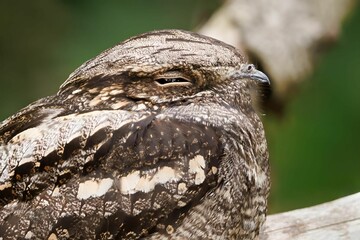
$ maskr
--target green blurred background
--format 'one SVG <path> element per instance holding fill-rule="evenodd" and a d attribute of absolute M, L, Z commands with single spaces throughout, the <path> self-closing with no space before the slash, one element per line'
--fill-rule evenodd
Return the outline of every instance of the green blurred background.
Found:
<path fill-rule="evenodd" d="M 102 51 L 131 36 L 154 29 L 173 28 L 192 30 L 205 21 L 222 2 L 221 0 L 145 1 L 136 0 L 128 1 L 97 1 L 93 0 L 83 1 L 17 1 L 3 0 L 0 4 L 0 119 L 2 120 L 38 98 L 53 94 L 72 71 L 85 61 Z M 360 34 L 360 11 L 357 9 L 346 19 L 340 39 L 327 53 L 320 58 L 314 73 L 302 86 L 286 107 L 284 116 L 280 118 L 269 113 L 264 118 L 271 155 L 272 177 L 272 190 L 270 200 L 270 213 L 278 212 L 317 204 L 360 191 Z"/>

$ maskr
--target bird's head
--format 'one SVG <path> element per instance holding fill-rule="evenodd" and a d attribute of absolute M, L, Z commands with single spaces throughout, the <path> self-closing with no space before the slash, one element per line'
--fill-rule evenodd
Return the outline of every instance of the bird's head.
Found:
<path fill-rule="evenodd" d="M 65 83 L 61 86 L 59 94 L 67 93 L 70 99 L 76 95 L 86 96 L 89 106 L 94 108 L 108 106 L 113 109 L 121 109 L 131 107 L 136 110 L 135 102 L 142 103 L 142 109 L 154 106 L 181 103 L 188 101 L 202 101 L 201 99 L 212 99 L 226 95 L 240 95 L 240 92 L 247 91 L 248 82 L 270 83 L 265 74 L 257 70 L 252 64 L 248 64 L 242 54 L 232 46 L 211 38 L 190 32 L 178 30 L 163 30 L 146 33 L 129 39 L 105 51 L 96 57 L 86 62 L 71 74 Z"/>

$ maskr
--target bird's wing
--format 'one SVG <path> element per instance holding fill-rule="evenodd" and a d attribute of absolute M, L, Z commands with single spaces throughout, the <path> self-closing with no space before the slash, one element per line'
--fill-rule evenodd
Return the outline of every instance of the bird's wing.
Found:
<path fill-rule="evenodd" d="M 217 175 L 218 161 L 222 152 L 218 133 L 211 127 L 198 124 L 181 122 L 168 118 L 157 119 L 155 115 L 117 110 L 100 110 L 91 112 L 57 116 L 20 132 L 11 138 L 6 145 L 2 146 L 1 160 L 3 168 L 0 177 L 0 195 L 3 207 L 0 212 L 0 235 L 21 237 L 27 235 L 38 236 L 63 235 L 72 238 L 108 238 L 112 236 L 118 238 L 134 238 L 156 231 L 165 231 L 166 225 L 176 226 L 189 209 L 198 203 L 205 194 L 217 184 Z"/>

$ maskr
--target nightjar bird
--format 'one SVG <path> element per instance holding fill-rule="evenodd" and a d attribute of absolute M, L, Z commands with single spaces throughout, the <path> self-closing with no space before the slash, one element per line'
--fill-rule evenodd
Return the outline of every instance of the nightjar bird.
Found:
<path fill-rule="evenodd" d="M 133 37 L 105 51 L 96 57 L 86 62 L 71 74 L 61 86 L 57 94 L 36 101 L 4 121 L 0 126 L 0 239 L 238 239 L 256 239 L 266 214 L 269 189 L 269 169 L 267 145 L 262 124 L 255 110 L 254 103 L 260 88 L 270 84 L 267 76 L 246 61 L 245 57 L 233 47 L 211 38 L 181 30 L 161 30 L 147 33 Z"/>

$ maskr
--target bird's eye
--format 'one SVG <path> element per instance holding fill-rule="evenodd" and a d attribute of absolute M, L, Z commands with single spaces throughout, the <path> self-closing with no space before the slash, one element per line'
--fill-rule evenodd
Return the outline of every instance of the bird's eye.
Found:
<path fill-rule="evenodd" d="M 155 78 L 155 82 L 159 85 L 164 86 L 181 86 L 188 85 L 192 84 L 191 80 L 181 74 L 172 72 L 169 72 Z"/>
<path fill-rule="evenodd" d="M 162 85 L 168 84 L 183 83 L 189 83 L 189 80 L 182 78 L 160 78 L 155 81 Z"/>

